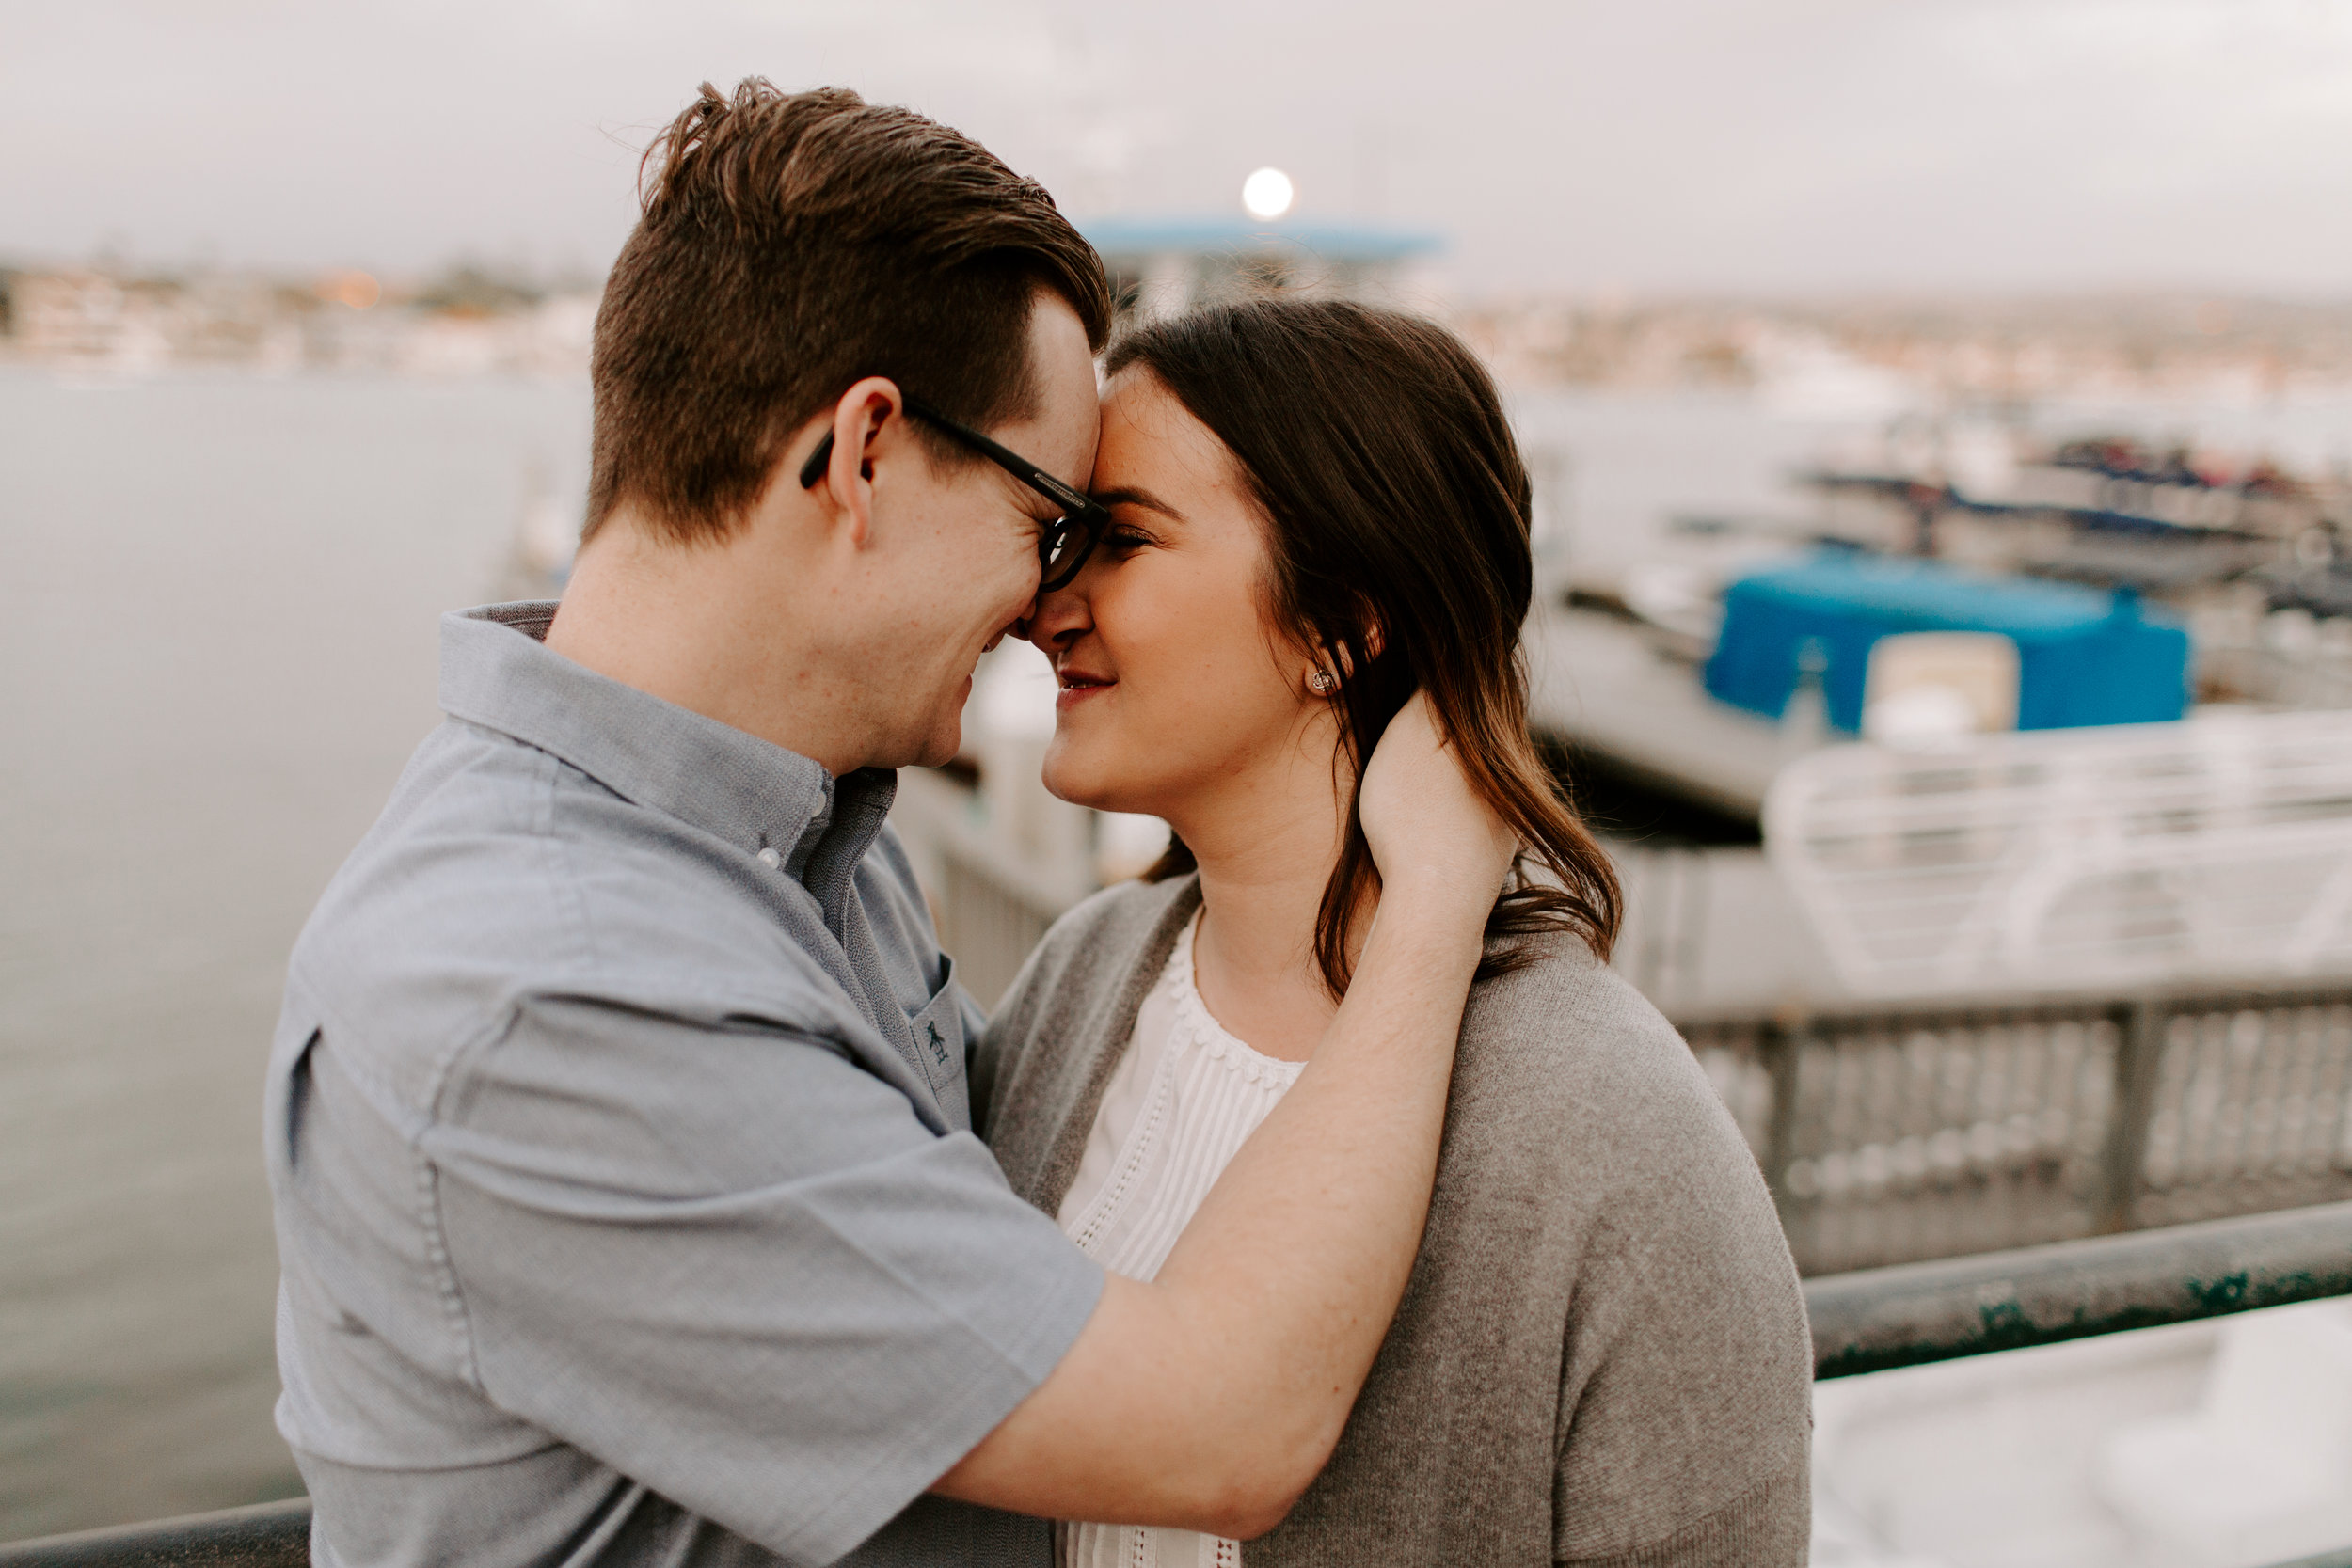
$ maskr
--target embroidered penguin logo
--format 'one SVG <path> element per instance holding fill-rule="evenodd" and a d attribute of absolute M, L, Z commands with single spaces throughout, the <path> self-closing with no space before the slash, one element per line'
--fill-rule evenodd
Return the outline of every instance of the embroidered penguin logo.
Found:
<path fill-rule="evenodd" d="M 944 1045 L 944 1038 L 938 1027 L 936 1020 L 930 1020 L 925 1022 L 929 1038 L 929 1042 L 939 1064 L 944 1067 L 948 1063 L 948 1054 Z"/>

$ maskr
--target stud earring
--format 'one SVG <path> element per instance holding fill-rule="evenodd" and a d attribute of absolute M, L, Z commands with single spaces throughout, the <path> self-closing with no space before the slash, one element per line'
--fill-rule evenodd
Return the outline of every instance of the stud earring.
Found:
<path fill-rule="evenodd" d="M 1339 682 L 1329 671 L 1319 668 L 1311 673 L 1308 680 L 1309 687 L 1318 696 L 1328 697 L 1338 689 Z"/>

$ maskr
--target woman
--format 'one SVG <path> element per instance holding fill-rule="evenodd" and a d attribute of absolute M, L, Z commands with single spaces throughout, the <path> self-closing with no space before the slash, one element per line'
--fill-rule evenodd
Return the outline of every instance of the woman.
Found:
<path fill-rule="evenodd" d="M 1062 1527 L 1062 1560 L 1088 1568 L 1146 1564 L 1802 1564 L 1807 1552 L 1810 1353 L 1795 1272 L 1755 1162 L 1674 1029 L 1604 964 L 1619 916 L 1610 865 L 1549 782 L 1528 734 L 1518 632 L 1530 605 L 1529 483 L 1493 386 L 1462 344 L 1431 323 L 1346 303 L 1284 300 L 1239 304 L 1141 329 L 1110 356 L 1094 487 L 1115 520 L 1075 580 L 1041 597 L 1026 635 L 1051 656 L 1063 687 L 1044 782 L 1064 800 L 1167 818 L 1177 841 L 1146 879 L 1102 893 L 1055 926 L 1002 1006 L 974 1067 L 978 1120 L 1010 1179 L 1110 1270 L 1149 1278 L 1224 1164 L 1300 1070 L 1279 1042 L 1315 1039 L 1334 1011 L 1380 892 L 1355 812 L 1357 766 L 1415 689 L 1525 853 L 1489 924 L 1488 952 L 1465 1015 L 1436 1192 L 1411 1286 L 1329 1465 L 1279 1528 L 1249 1544 L 1091 1522 Z"/>

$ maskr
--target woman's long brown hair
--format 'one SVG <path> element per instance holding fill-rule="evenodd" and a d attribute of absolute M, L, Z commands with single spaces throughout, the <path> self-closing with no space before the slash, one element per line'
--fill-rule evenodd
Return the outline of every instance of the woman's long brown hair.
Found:
<path fill-rule="evenodd" d="M 1147 371 L 1229 448 L 1267 523 L 1267 606 L 1276 624 L 1305 651 L 1327 649 L 1343 684 L 1333 699 L 1351 785 L 1345 839 L 1320 904 L 1314 951 L 1331 994 L 1343 995 L 1350 976 L 1351 927 L 1380 883 L 1360 822 L 1355 779 L 1391 719 L 1416 689 L 1426 690 L 1438 723 L 1482 795 L 1522 839 L 1522 861 L 1490 917 L 1485 975 L 1532 961 L 1540 933 L 1573 932 L 1606 960 L 1617 937 L 1623 900 L 1613 867 L 1544 765 L 1527 724 L 1527 673 L 1518 636 L 1531 604 L 1530 480 L 1492 380 L 1465 344 L 1435 322 L 1346 301 L 1271 298 L 1222 306 L 1141 327 L 1113 346 L 1106 372 Z M 1178 841 L 1147 876 L 1155 881 L 1194 869 L 1191 853 Z"/>

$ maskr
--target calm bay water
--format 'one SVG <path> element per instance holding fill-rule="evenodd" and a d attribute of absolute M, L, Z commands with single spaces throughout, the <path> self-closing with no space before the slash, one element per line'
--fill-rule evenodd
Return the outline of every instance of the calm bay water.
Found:
<path fill-rule="evenodd" d="M 269 1416 L 277 1386 L 270 1342 L 275 1261 L 259 1154 L 260 1085 L 288 946 L 320 888 L 372 818 L 415 742 L 433 724 L 436 615 L 490 593 L 533 470 L 563 480 L 583 464 L 588 399 L 581 385 L 191 377 L 91 388 L 24 372 L 0 373 L 0 1540 L 264 1499 L 300 1490 Z M 1570 463 L 1567 548 L 1606 558 L 1637 555 L 1664 510 L 1789 508 L 1777 478 L 1829 438 L 1868 428 L 1875 409 L 1790 415 L 1737 395 L 1583 396 L 1527 399 L 1518 410 L 1531 441 L 1564 450 Z M 2059 418 L 2278 441 L 2305 460 L 2352 446 L 2352 404 L 2280 410 L 2081 409 Z"/>
<path fill-rule="evenodd" d="M 269 1498 L 301 1489 L 269 1418 L 277 1386 L 270 1343 L 275 1259 L 259 1155 L 260 1087 L 288 946 L 326 879 L 373 816 L 414 742 L 434 721 L 436 612 L 485 597 L 504 552 L 529 465 L 578 463 L 586 436 L 584 387 L 221 377 L 82 388 L 23 372 L 0 377 L 0 1539 Z"/>

